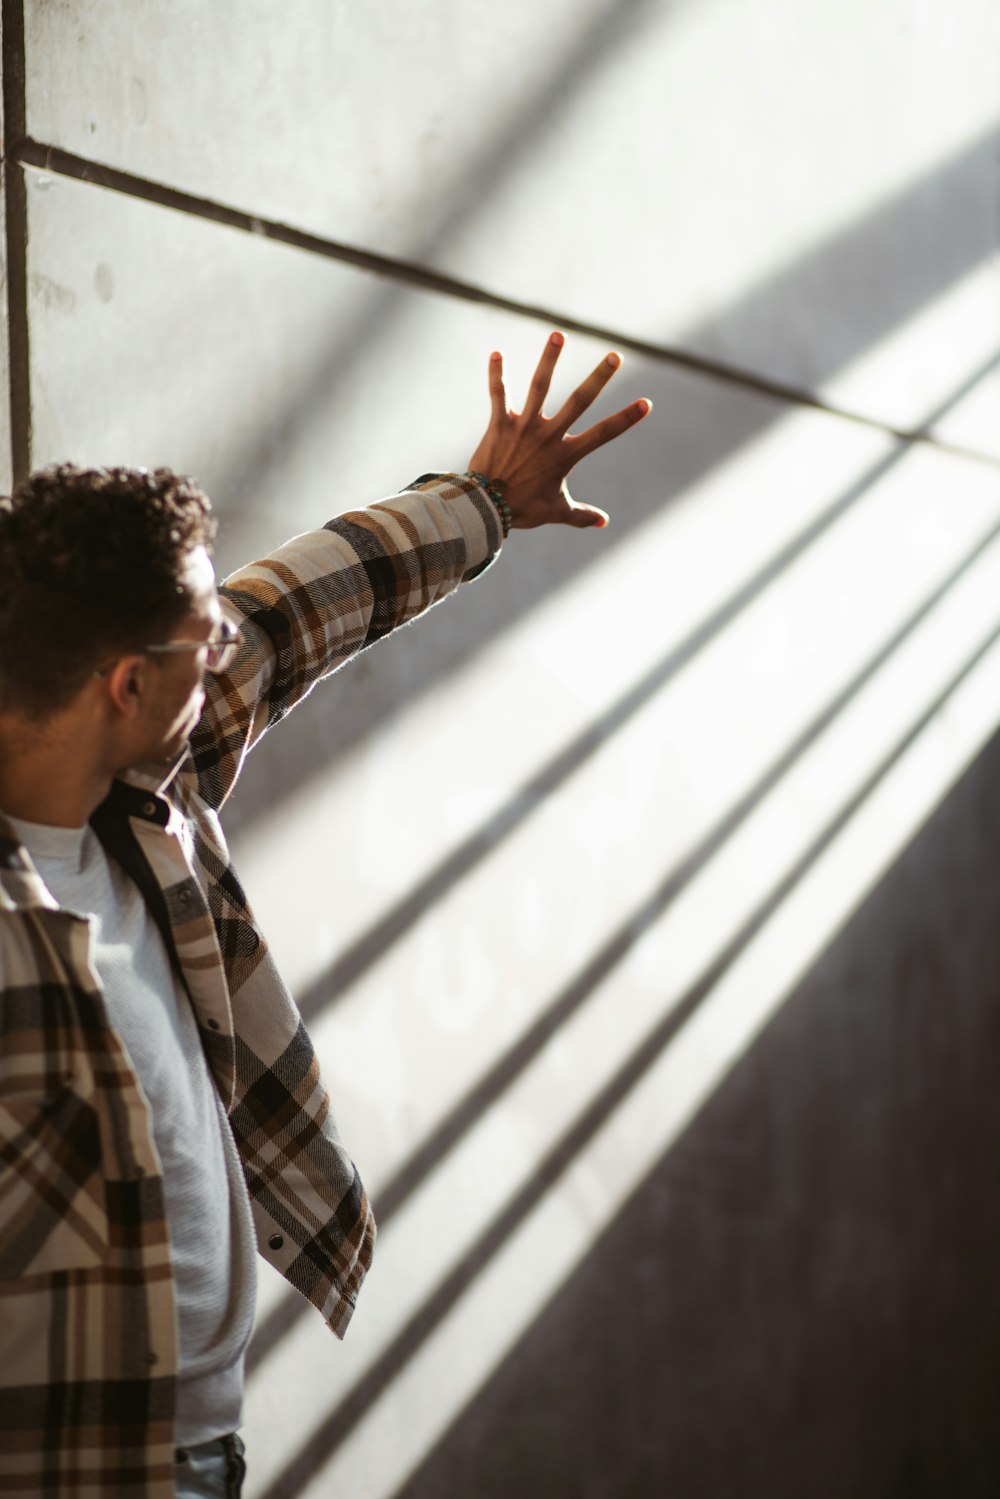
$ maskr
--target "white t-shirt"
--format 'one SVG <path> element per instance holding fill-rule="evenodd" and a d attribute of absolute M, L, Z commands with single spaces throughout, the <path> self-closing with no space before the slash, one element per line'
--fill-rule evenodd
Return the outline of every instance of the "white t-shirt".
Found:
<path fill-rule="evenodd" d="M 249 1201 L 233 1136 L 203 1051 L 190 1001 L 176 977 L 162 935 L 135 884 L 106 852 L 91 827 L 57 828 L 11 819 L 47 887 L 63 908 L 90 918 L 94 937 L 94 961 L 104 992 L 109 1022 L 123 1041 L 151 1110 L 153 1137 L 161 1165 L 175 1279 L 180 1353 L 177 1416 L 177 1443 L 191 1446 L 237 1430 L 242 1421 L 243 1359 L 252 1329 L 256 1287 L 256 1246 Z"/>

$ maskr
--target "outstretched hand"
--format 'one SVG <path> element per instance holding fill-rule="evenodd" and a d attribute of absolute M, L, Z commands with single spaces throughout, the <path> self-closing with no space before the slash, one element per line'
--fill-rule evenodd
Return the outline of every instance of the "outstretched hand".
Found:
<path fill-rule="evenodd" d="M 605 526 L 609 518 L 604 510 L 572 500 L 565 479 L 574 464 L 641 421 L 653 407 L 649 400 L 640 399 L 577 435 L 569 435 L 570 426 L 589 408 L 622 363 L 619 355 L 611 352 L 566 400 L 556 416 L 547 419 L 541 412 L 550 387 L 553 372 L 565 339 L 556 331 L 548 338 L 531 383 L 525 407 L 519 414 L 507 409 L 501 354 L 492 353 L 489 364 L 489 386 L 492 410 L 490 423 L 468 466 L 502 485 L 513 528 L 530 528 L 552 523 L 583 527 Z"/>

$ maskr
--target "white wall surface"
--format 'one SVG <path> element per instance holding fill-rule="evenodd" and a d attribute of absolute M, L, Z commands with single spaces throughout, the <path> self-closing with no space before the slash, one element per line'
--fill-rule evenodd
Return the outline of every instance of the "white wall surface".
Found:
<path fill-rule="evenodd" d="M 993 3 L 676 0 L 416 6 L 27 0 L 28 132 L 37 142 L 226 204 L 445 273 L 579 321 L 556 380 L 565 391 L 616 341 L 638 341 L 598 411 L 650 395 L 651 420 L 580 469 L 573 492 L 611 510 L 608 532 L 514 535 L 486 578 L 328 684 L 258 750 L 227 817 L 243 881 L 316 1036 L 342 1128 L 375 1196 L 393 1200 L 374 1271 L 343 1348 L 266 1277 L 259 1316 L 271 1340 L 248 1385 L 252 1497 L 341 1492 L 390 1499 L 586 1255 L 623 1201 L 699 1109 L 1000 723 L 1000 395 L 995 357 L 1000 346 L 1000 12 Z M 520 398 L 550 323 L 547 315 L 415 290 L 398 269 L 382 277 L 148 201 L 75 179 L 55 164 L 27 169 L 32 462 L 167 464 L 200 477 L 220 508 L 222 572 L 336 512 L 396 490 L 425 469 L 463 468 L 486 419 L 485 356 L 504 348 L 512 401 Z M 592 1137 L 353 1424 L 336 1420 L 479 1235 L 508 1210 L 543 1159 L 766 897 L 813 860 L 712 995 L 718 1001 Z M 865 418 L 801 409 L 744 383 L 687 372 L 659 354 L 669 344 L 802 387 Z M 927 427 L 931 442 L 903 443 L 886 426 Z M 821 857 L 808 851 L 843 816 Z M 413 1163 L 444 1132 L 427 1170 Z"/>
<path fill-rule="evenodd" d="M 495 292 L 652 343 L 679 345 L 830 394 L 904 426 L 925 416 L 926 363 L 940 356 L 936 334 L 909 346 L 874 380 L 845 378 L 844 366 L 996 253 L 997 132 L 1000 127 L 1000 10 L 980 0 L 937 6 L 921 0 L 883 0 L 875 6 L 831 0 L 772 0 L 752 7 L 733 0 L 641 0 L 488 4 L 441 0 L 431 6 L 233 3 L 135 7 L 126 0 L 28 0 L 28 129 L 37 139 L 258 214 L 445 271 Z M 997 325 L 1000 271 L 974 294 L 979 321 Z M 981 442 L 996 441 L 989 422 L 975 432 Z"/>

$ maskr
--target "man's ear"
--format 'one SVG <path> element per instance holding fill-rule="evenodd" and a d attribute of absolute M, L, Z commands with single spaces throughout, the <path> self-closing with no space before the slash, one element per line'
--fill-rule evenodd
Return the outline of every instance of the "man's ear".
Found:
<path fill-rule="evenodd" d="M 106 677 L 108 696 L 115 708 L 125 717 L 134 717 L 141 707 L 147 686 L 148 661 L 141 654 L 119 658 L 109 670 Z"/>

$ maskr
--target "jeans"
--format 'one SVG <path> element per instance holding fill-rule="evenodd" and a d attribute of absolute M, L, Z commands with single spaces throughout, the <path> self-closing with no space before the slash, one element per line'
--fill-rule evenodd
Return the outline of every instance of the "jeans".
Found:
<path fill-rule="evenodd" d="M 239 1499 L 246 1467 L 243 1457 L 245 1448 L 238 1435 L 233 1434 L 200 1445 L 176 1449 L 176 1499 Z"/>

